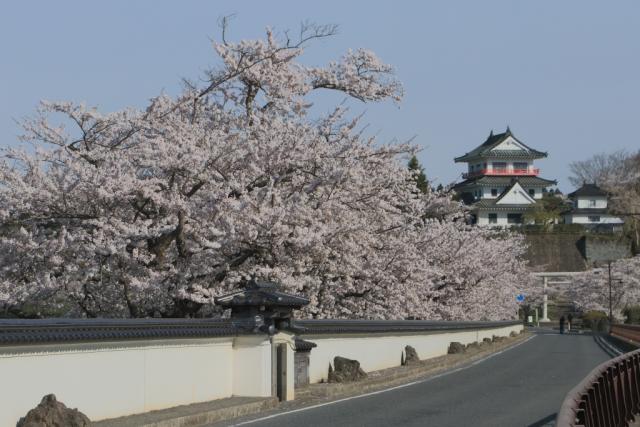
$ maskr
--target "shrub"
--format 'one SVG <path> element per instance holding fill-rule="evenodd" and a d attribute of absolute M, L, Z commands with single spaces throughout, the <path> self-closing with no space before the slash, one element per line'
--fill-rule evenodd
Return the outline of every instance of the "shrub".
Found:
<path fill-rule="evenodd" d="M 589 328 L 599 330 L 603 326 L 603 322 L 607 321 L 607 314 L 601 311 L 592 310 L 586 312 L 582 315 L 583 327 L 585 329 Z"/>
<path fill-rule="evenodd" d="M 630 306 L 626 307 L 623 311 L 623 315 L 625 316 L 625 323 L 628 324 L 640 324 L 640 305 L 632 305 L 634 306 Z"/>

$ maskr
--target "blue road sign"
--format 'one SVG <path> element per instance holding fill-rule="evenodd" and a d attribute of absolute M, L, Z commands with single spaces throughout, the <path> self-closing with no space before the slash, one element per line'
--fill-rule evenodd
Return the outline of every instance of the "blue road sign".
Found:
<path fill-rule="evenodd" d="M 525 295 L 523 294 L 518 294 L 516 297 L 517 302 L 521 302 L 520 303 L 524 301 L 525 297 Z"/>

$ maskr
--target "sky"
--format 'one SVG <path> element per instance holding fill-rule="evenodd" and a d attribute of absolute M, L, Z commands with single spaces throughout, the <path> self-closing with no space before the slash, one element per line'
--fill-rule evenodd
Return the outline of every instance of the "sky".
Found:
<path fill-rule="evenodd" d="M 401 103 L 364 104 L 354 100 L 349 105 L 353 114 L 364 114 L 364 121 L 381 142 L 410 140 L 422 147 L 419 157 L 431 182 L 447 184 L 460 179 L 465 166 L 452 160 L 483 142 L 491 130 L 502 132 L 508 125 L 516 137 L 529 146 L 549 153 L 548 158 L 538 161 L 542 177 L 558 180 L 560 190 L 570 191 L 568 163 L 605 151 L 640 149 L 638 130 L 640 106 L 640 2 L 630 0 L 610 2 L 585 0 L 492 1 L 398 1 L 279 1 L 111 0 L 107 2 L 18 0 L 1 2 L 0 21 L 0 147 L 15 145 L 21 130 L 16 121 L 33 114 L 40 99 L 81 101 L 107 112 L 131 106 L 142 109 L 151 98 L 163 92 L 173 95 L 179 93 L 181 77 L 196 78 L 217 61 L 210 42 L 220 39 L 219 18 L 232 15 L 228 38 L 236 40 L 262 37 L 267 26 L 279 31 L 298 29 L 301 21 L 339 25 L 338 35 L 309 45 L 302 60 L 309 65 L 321 65 L 338 58 L 350 48 L 369 48 L 394 67 L 406 94 Z M 319 96 L 316 108 L 324 109 L 343 100 L 338 94 Z"/>

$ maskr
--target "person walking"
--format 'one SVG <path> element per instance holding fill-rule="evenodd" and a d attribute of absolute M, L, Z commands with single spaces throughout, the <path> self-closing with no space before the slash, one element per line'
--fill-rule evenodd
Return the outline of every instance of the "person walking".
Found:
<path fill-rule="evenodd" d="M 567 331 L 570 332 L 572 327 L 572 323 L 573 317 L 572 313 L 569 313 L 567 317 Z"/>
<path fill-rule="evenodd" d="M 562 315 L 559 320 L 560 334 L 563 334 L 564 332 L 565 319 L 564 315 Z"/>

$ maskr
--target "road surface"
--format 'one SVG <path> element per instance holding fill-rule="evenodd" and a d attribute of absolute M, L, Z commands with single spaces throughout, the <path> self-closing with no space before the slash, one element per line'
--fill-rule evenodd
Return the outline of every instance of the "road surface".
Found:
<path fill-rule="evenodd" d="M 280 412 L 276 411 L 229 421 L 221 425 L 244 425 L 253 427 L 322 426 L 445 426 L 507 427 L 522 426 L 538 427 L 552 425 L 556 414 L 566 393 L 584 378 L 589 371 L 610 357 L 594 341 L 591 335 L 561 335 L 550 332 L 538 333 L 529 340 L 479 363 L 439 376 L 383 392 L 326 403 L 313 407 Z"/>

